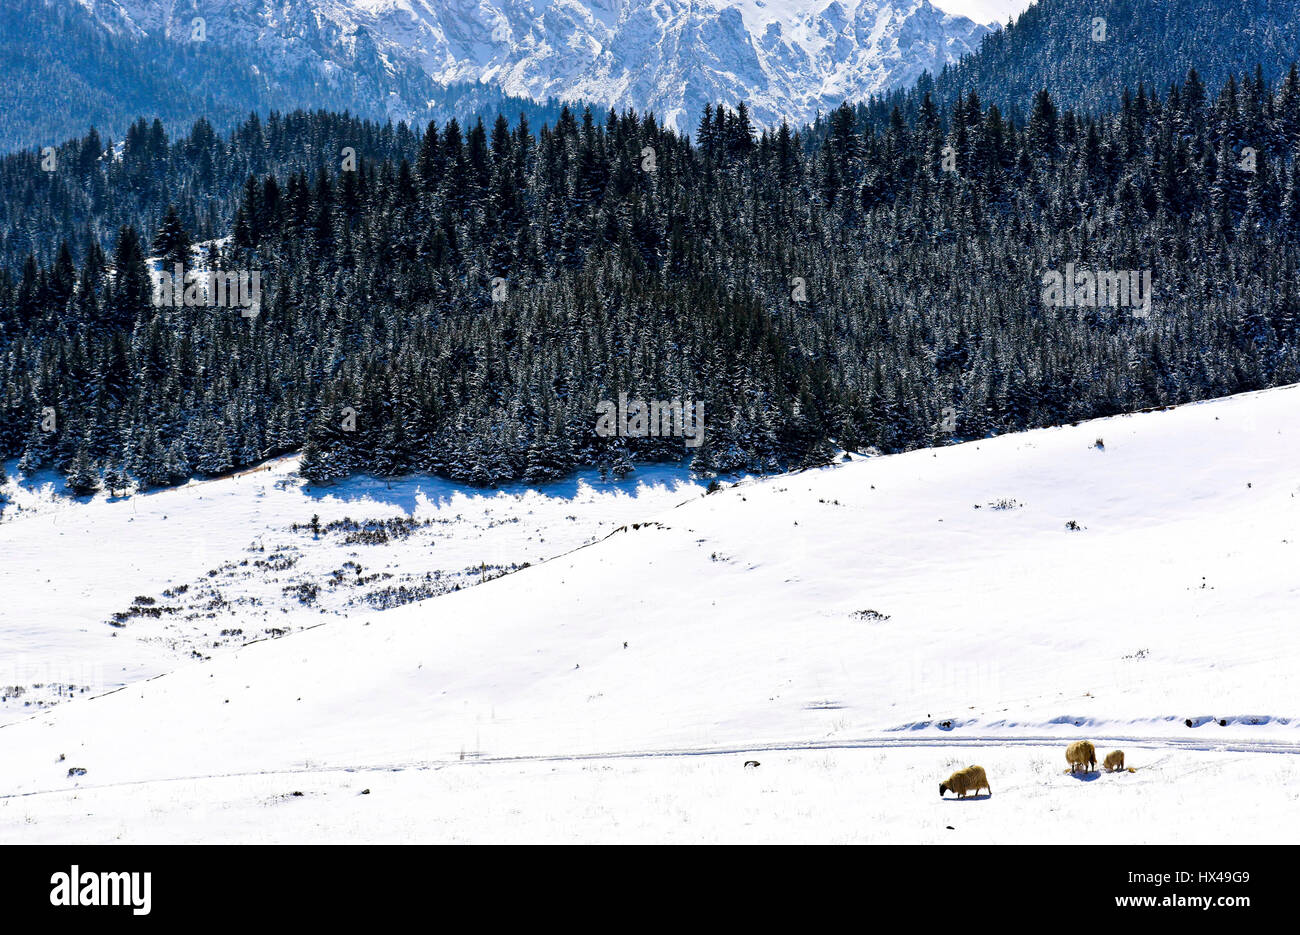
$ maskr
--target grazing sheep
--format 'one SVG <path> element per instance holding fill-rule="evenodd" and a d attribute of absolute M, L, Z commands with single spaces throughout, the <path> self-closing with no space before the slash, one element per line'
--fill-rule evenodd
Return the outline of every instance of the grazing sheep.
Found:
<path fill-rule="evenodd" d="M 972 765 L 964 769 L 954 772 L 946 782 L 940 784 L 941 799 L 946 791 L 953 791 L 960 798 L 965 797 L 968 792 L 978 793 L 979 789 L 984 788 L 991 794 L 991 790 L 984 770 L 981 766 Z"/>
<path fill-rule="evenodd" d="M 1086 772 L 1095 769 L 1097 759 L 1094 745 L 1089 741 L 1084 740 L 1074 742 L 1068 745 L 1066 752 L 1066 757 L 1071 773 L 1075 772 L 1077 767 L 1084 766 Z"/>
<path fill-rule="evenodd" d="M 1105 756 L 1104 765 L 1108 772 L 1112 772 L 1117 770 L 1123 771 L 1125 767 L 1124 754 L 1122 750 L 1114 750 Z"/>

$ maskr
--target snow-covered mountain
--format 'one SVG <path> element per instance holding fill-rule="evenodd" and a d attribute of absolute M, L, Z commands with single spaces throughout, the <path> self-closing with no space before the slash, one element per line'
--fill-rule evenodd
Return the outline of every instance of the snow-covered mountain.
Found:
<path fill-rule="evenodd" d="M 650 109 L 681 131 L 693 133 L 705 102 L 745 100 L 758 123 L 810 120 L 818 112 L 889 87 L 911 84 L 924 70 L 935 70 L 976 49 L 982 36 L 995 27 L 946 13 L 926 0 L 209 0 L 198 6 L 189 0 L 78 0 L 110 28 L 189 40 L 195 17 L 202 17 L 208 43 L 255 49 L 262 67 L 276 76 L 315 76 L 323 89 L 319 106 L 329 106 L 328 88 L 342 70 L 363 69 L 382 84 L 376 106 L 393 116 L 422 117 L 413 67 L 442 85 L 473 80 L 501 86 L 507 93 L 541 100 L 552 97 L 620 108 Z"/>

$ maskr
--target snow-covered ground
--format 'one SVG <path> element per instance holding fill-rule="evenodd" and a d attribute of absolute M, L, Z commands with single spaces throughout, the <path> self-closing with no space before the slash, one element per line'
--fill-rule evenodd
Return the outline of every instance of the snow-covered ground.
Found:
<path fill-rule="evenodd" d="M 5 840 L 57 843 L 591 843 L 1077 843 L 1106 845 L 1160 841 L 1210 844 L 1230 840 L 1294 844 L 1300 796 L 1300 757 L 1131 748 L 1129 758 L 1143 767 L 1136 772 L 1069 777 L 1057 768 L 1057 750 L 1047 746 L 979 745 L 955 750 L 921 746 L 756 753 L 759 768 L 745 768 L 749 754 L 602 759 L 446 763 L 416 768 L 241 775 L 106 787 L 0 799 L 0 832 Z M 936 775 L 972 761 L 982 762 L 992 777 L 993 796 L 939 800 Z"/>
<path fill-rule="evenodd" d="M 388 610 L 312 611 L 315 627 L 205 655 L 101 697 L 57 705 L 0 729 L 0 841 L 396 840 L 1114 842 L 1294 840 L 1300 829 L 1300 708 L 1289 682 L 1300 658 L 1300 388 L 1290 388 L 744 482 L 715 493 L 675 490 L 609 506 L 599 499 L 562 544 L 553 513 L 534 519 L 555 556 L 519 530 L 487 560 L 521 567 L 493 580 Z M 88 594 L 115 581 L 107 564 L 120 563 L 116 597 L 176 582 L 181 536 L 155 542 L 166 528 L 219 539 L 218 552 L 247 546 L 256 533 L 295 540 L 306 567 L 330 567 L 337 544 L 285 530 L 326 507 L 297 485 L 272 471 L 114 503 L 54 505 L 0 525 L 4 548 L 28 550 L 22 578 Z M 0 636 L 51 662 L 80 651 L 48 593 L 0 625 Z M 476 522 L 453 528 L 432 548 L 385 554 L 393 575 L 474 566 Z M 1125 750 L 1136 773 L 1065 775 L 1064 744 L 1082 737 Z M 985 766 L 994 795 L 960 803 L 938 799 L 938 783 L 970 761 Z M 503 493 L 496 518 L 511 527 L 534 495 Z M 108 641 L 147 654 L 158 646 L 129 638 L 136 617 Z M 262 626 L 261 607 L 236 605 L 230 622 Z M 344 498 L 329 515 L 381 515 Z M 138 511 L 127 525 L 103 519 L 112 511 Z M 455 562 L 434 563 L 442 549 L 463 551 Z"/>
<path fill-rule="evenodd" d="M 90 503 L 64 496 L 62 478 L 52 473 L 23 479 L 14 462 L 8 463 L 10 504 L 0 515 L 0 595 L 0 723 L 27 716 L 34 709 L 120 687 L 255 640 L 274 638 L 335 618 L 399 604 L 482 582 L 529 563 L 537 563 L 608 534 L 616 525 L 680 502 L 701 488 L 682 467 L 644 466 L 624 481 L 602 480 L 594 471 L 536 490 L 520 487 L 484 492 L 429 478 L 386 480 L 360 478 L 326 488 L 305 486 L 292 455 L 235 476 L 127 498 L 98 494 Z"/>

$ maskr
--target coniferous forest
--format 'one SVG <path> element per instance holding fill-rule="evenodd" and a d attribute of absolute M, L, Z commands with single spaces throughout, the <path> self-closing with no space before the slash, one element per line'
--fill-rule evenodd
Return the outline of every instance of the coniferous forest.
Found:
<path fill-rule="evenodd" d="M 624 474 L 636 460 L 693 458 L 700 473 L 824 464 L 838 447 L 893 452 L 1300 381 L 1300 81 L 1295 68 L 1273 85 L 1256 70 L 1211 89 L 1194 72 L 1166 90 L 1132 89 L 1110 114 L 1078 116 L 1041 91 L 1021 123 L 970 94 L 873 117 L 869 108 L 843 106 L 809 128 L 756 131 L 743 105 L 711 108 L 690 140 L 660 127 L 651 115 L 563 110 L 552 125 L 521 120 L 408 128 L 324 112 L 252 117 L 224 138 L 203 120 L 178 140 L 141 120 L 119 145 L 92 133 L 58 147 L 53 171 L 36 151 L 6 157 L 0 176 L 0 457 L 64 472 L 73 491 L 161 486 L 229 472 L 281 453 L 302 450 L 304 475 L 321 483 L 356 473 L 432 472 L 477 485 L 552 479 L 591 464 Z M 622 394 L 641 399 L 690 398 L 706 402 L 704 445 L 688 450 L 679 438 L 598 437 L 595 406 Z M 260 272 L 262 296 L 256 316 L 228 307 L 155 305 L 148 258 L 172 265 Z M 1067 267 L 1151 271 L 1154 293 L 1148 318 L 1123 307 L 1057 307 L 1043 303 L 1043 273 Z"/>

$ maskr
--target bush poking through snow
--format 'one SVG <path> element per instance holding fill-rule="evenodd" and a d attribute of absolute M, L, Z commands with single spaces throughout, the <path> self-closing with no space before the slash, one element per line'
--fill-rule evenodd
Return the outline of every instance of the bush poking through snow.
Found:
<path fill-rule="evenodd" d="M 296 596 L 299 603 L 306 605 L 310 605 L 315 602 L 319 594 L 319 586 L 311 582 L 302 582 L 295 585 L 286 586 L 282 588 L 282 592 L 288 595 Z"/>

